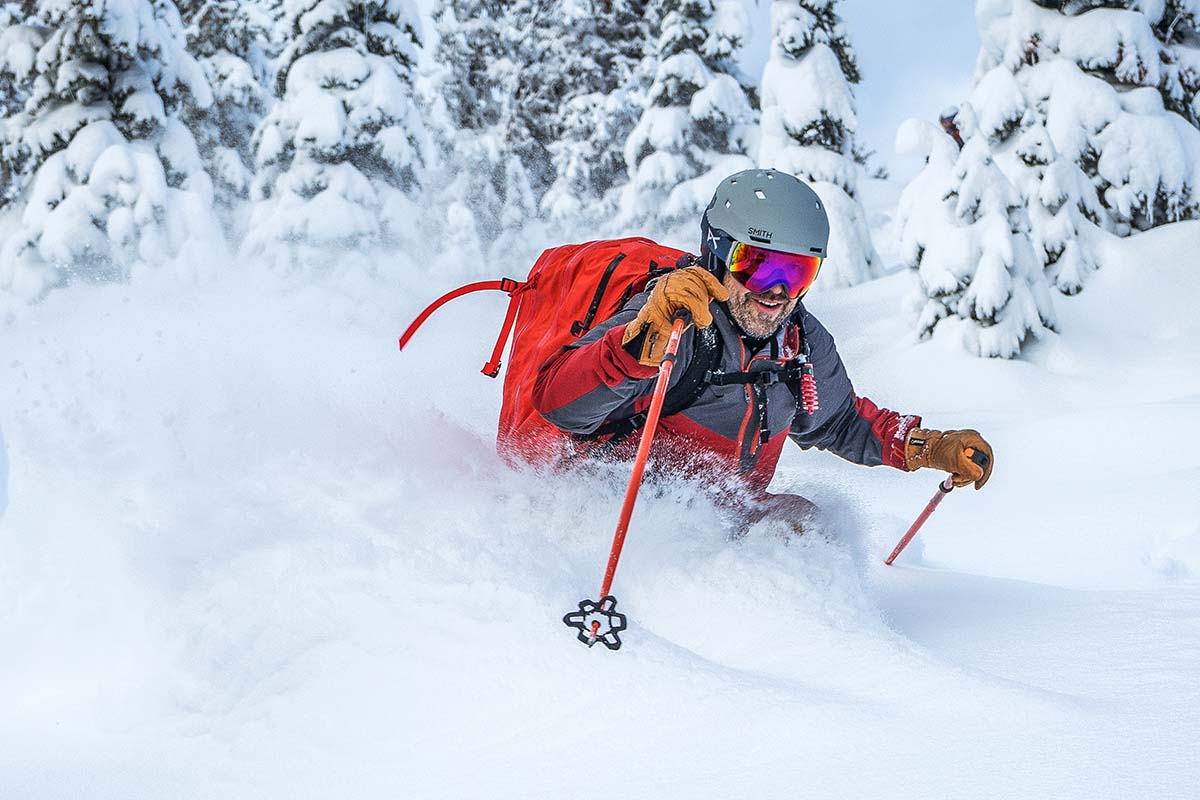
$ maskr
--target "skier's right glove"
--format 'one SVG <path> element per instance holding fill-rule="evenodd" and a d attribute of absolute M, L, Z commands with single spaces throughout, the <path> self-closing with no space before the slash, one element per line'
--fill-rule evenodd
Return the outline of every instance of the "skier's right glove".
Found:
<path fill-rule="evenodd" d="M 655 283 L 648 299 L 636 318 L 626 325 L 621 344 L 633 353 L 643 365 L 657 367 L 662 361 L 676 312 L 688 311 L 691 321 L 701 328 L 706 327 L 714 321 L 709 306 L 711 301 L 724 301 L 728 299 L 728 291 L 711 273 L 700 267 L 687 267 L 667 274 Z"/>
<path fill-rule="evenodd" d="M 990 476 L 993 464 L 993 455 L 991 447 L 976 430 L 939 431 L 930 429 L 913 429 L 907 436 L 905 448 L 905 462 L 907 469 L 934 468 L 951 473 L 954 486 L 960 488 L 974 482 L 977 491 L 985 484 Z M 982 453 L 986 458 L 976 455 L 972 458 L 971 451 Z"/>

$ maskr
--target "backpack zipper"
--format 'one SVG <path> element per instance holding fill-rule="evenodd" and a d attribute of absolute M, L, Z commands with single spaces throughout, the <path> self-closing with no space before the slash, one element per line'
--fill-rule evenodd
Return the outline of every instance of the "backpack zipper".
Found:
<path fill-rule="evenodd" d="M 570 327 L 570 332 L 578 338 L 582 336 L 591 328 L 598 310 L 605 291 L 612 275 L 620 263 L 625 257 L 625 253 L 618 253 L 607 266 L 601 278 L 583 321 L 575 320 Z"/>

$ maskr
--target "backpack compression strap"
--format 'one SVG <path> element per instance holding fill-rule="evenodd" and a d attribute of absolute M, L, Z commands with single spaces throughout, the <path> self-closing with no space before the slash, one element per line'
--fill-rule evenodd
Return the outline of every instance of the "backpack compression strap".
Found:
<path fill-rule="evenodd" d="M 500 359 L 515 320 L 520 303 L 520 294 L 530 284 L 509 278 L 503 278 L 495 281 L 484 281 L 468 284 L 451 291 L 440 297 L 423 310 L 398 339 L 401 352 L 417 330 L 436 310 L 449 301 L 469 293 L 486 290 L 499 290 L 509 293 L 510 299 L 504 322 L 490 359 L 482 368 L 482 373 L 494 379 L 498 374 L 501 364 Z"/>

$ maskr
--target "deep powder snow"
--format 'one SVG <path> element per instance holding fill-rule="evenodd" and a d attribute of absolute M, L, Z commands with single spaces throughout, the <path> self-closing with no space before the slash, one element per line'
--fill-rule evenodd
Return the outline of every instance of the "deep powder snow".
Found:
<path fill-rule="evenodd" d="M 984 492 L 954 491 L 893 569 L 880 562 L 934 490 L 936 475 L 850 466 L 829 455 L 788 450 L 774 487 L 812 496 L 827 512 L 818 530 L 796 539 L 781 522 L 763 522 L 739 538 L 701 485 L 653 483 L 642 494 L 614 588 L 632 623 L 620 653 L 585 649 L 559 621 L 600 579 L 627 474 L 616 468 L 585 475 L 547 475 L 508 468 L 491 449 L 500 386 L 477 374 L 503 312 L 503 297 L 475 296 L 448 306 L 398 355 L 394 334 L 450 281 L 283 287 L 250 271 L 197 284 L 152 275 L 128 285 L 60 290 L 6 326 L 0 344 L 0 685 L 10 688 L 0 722 L 0 796 L 9 797 L 865 797 L 1187 797 L 1200 780 L 1194 745 L 1200 735 L 1200 497 L 1200 457 L 1186 440 L 1200 409 L 1200 323 L 1190 307 L 1200 288 L 1193 264 L 1200 223 L 1182 223 L 1104 245 L 1100 269 L 1079 297 L 1056 299 L 1062 328 L 1014 362 L 967 357 L 950 324 L 919 345 L 899 304 L 912 279 L 905 273 L 811 297 L 862 393 L 938 427 L 978 427 L 997 447 L 996 474 Z"/>

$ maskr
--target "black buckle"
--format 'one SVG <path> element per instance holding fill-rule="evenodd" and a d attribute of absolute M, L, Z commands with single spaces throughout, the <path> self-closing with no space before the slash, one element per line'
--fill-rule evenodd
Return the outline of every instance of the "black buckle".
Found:
<path fill-rule="evenodd" d="M 500 288 L 501 290 L 510 294 L 520 287 L 522 284 L 517 280 L 505 277 L 500 278 Z"/>

